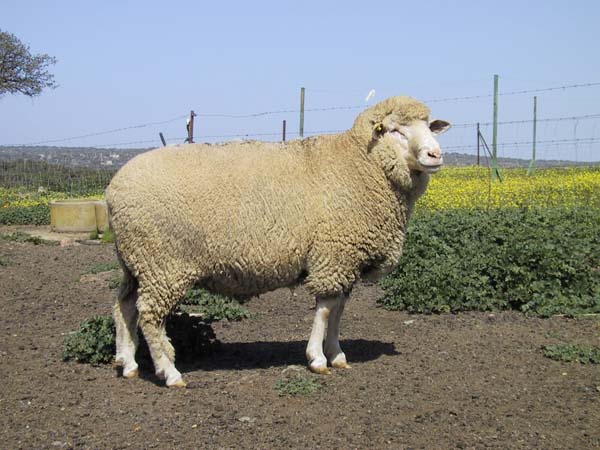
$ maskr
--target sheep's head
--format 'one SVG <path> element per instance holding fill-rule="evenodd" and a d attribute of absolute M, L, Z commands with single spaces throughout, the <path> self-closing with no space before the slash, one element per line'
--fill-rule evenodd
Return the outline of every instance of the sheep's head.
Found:
<path fill-rule="evenodd" d="M 405 185 L 409 183 L 411 173 L 433 173 L 438 171 L 443 163 L 442 151 L 435 137 L 450 128 L 451 124 L 442 120 L 429 120 L 430 110 L 422 103 L 409 97 L 393 97 L 382 102 L 363 112 L 357 119 L 351 131 L 353 135 L 366 149 L 367 155 L 381 165 L 387 176 L 394 184 Z"/>

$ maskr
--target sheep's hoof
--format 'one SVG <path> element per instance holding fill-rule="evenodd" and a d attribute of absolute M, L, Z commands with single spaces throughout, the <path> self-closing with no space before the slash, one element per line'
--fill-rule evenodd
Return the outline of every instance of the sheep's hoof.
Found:
<path fill-rule="evenodd" d="M 322 375 L 331 375 L 331 370 L 327 367 L 319 367 L 309 366 L 310 370 L 314 373 Z"/>
<path fill-rule="evenodd" d="M 178 380 L 171 384 L 166 385 L 170 388 L 185 388 L 187 387 L 187 383 L 182 380 L 184 379 L 180 378 Z"/>
<path fill-rule="evenodd" d="M 139 372 L 138 367 L 127 372 L 123 371 L 123 377 L 130 379 L 136 378 L 139 376 Z"/>
<path fill-rule="evenodd" d="M 333 362 L 331 366 L 337 369 L 350 369 L 351 367 L 347 362 L 343 361 L 339 362 Z"/>

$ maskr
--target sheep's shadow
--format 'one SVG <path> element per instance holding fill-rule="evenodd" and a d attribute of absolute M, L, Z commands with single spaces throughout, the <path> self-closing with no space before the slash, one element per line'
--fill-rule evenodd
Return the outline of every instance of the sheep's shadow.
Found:
<path fill-rule="evenodd" d="M 188 354 L 180 361 L 176 361 L 178 370 L 183 373 L 223 370 L 246 370 L 263 369 L 293 365 L 306 365 L 305 350 L 308 341 L 258 341 L 256 342 L 218 343 L 207 353 Z M 383 355 L 400 355 L 393 343 L 374 340 L 356 339 L 352 340 L 341 340 L 341 345 L 350 364 L 376 360 Z M 143 354 L 138 360 L 140 367 L 140 377 L 159 386 L 164 386 L 164 382 L 154 375 L 153 366 L 148 354 Z"/>
<path fill-rule="evenodd" d="M 167 332 L 175 349 L 177 368 L 184 373 L 198 371 L 233 370 L 248 370 L 306 364 L 305 352 L 307 341 L 265 341 L 222 343 L 216 337 L 210 324 L 202 322 L 199 318 L 184 315 L 172 318 L 167 323 Z M 361 339 L 341 340 L 341 345 L 350 364 L 375 360 L 384 355 L 398 355 L 394 343 Z M 136 354 L 136 359 L 140 366 L 140 376 L 159 385 L 164 383 L 155 376 L 148 348 L 140 332 L 140 345 Z"/>
<path fill-rule="evenodd" d="M 254 342 L 220 343 L 214 351 L 209 354 L 193 360 L 188 358 L 178 366 L 182 372 L 224 370 L 243 370 L 262 369 L 292 365 L 306 365 L 305 352 L 307 341 L 258 341 Z M 341 345 L 350 363 L 372 361 L 383 355 L 395 355 L 399 354 L 392 343 L 371 340 L 358 339 L 354 340 L 342 340 Z"/>

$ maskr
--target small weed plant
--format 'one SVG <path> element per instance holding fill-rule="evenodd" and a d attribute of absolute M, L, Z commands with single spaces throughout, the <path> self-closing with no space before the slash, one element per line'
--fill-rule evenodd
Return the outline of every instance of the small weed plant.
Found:
<path fill-rule="evenodd" d="M 103 232 L 100 239 L 103 244 L 110 244 L 115 243 L 115 235 L 112 229 L 109 228 Z"/>
<path fill-rule="evenodd" d="M 0 239 L 5 241 L 18 242 L 24 242 L 31 243 L 35 245 L 56 245 L 57 243 L 45 240 L 38 236 L 33 236 L 26 233 L 20 232 L 18 231 L 13 233 L 5 234 L 0 235 Z"/>
<path fill-rule="evenodd" d="M 82 323 L 79 330 L 69 335 L 65 338 L 62 356 L 64 361 L 73 360 L 83 363 L 89 363 L 93 365 L 105 364 L 111 362 L 115 353 L 115 326 L 112 317 L 106 316 L 95 316 Z"/>
<path fill-rule="evenodd" d="M 93 274 L 97 274 L 99 273 L 112 271 L 120 269 L 120 266 L 118 262 L 114 261 L 113 262 L 105 263 L 100 263 L 95 265 L 91 267 L 88 273 Z"/>
<path fill-rule="evenodd" d="M 563 362 L 578 362 L 582 364 L 600 364 L 600 347 L 589 346 L 564 343 L 546 346 L 543 348 L 544 356 L 548 357 L 548 358 Z"/>

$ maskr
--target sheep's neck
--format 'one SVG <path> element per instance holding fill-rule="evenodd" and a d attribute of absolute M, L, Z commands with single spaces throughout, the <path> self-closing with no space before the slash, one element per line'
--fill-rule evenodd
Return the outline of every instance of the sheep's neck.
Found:
<path fill-rule="evenodd" d="M 405 205 L 399 213 L 403 217 L 399 217 L 400 220 L 405 226 L 412 213 L 416 202 L 421 195 L 423 195 L 427 188 L 430 177 L 428 173 L 414 171 L 410 171 L 411 184 L 410 188 L 394 189 L 395 194 L 401 206 Z"/>

